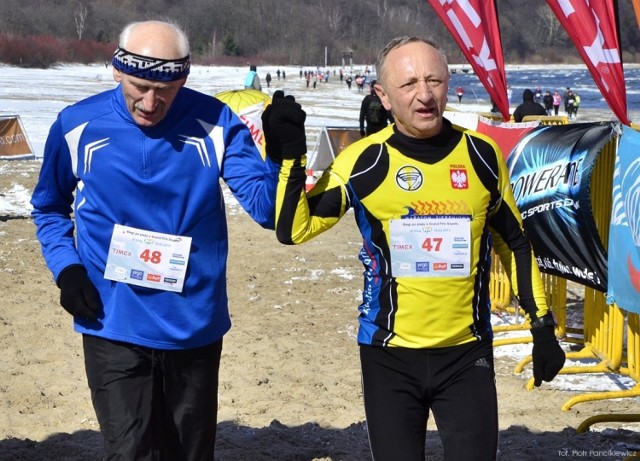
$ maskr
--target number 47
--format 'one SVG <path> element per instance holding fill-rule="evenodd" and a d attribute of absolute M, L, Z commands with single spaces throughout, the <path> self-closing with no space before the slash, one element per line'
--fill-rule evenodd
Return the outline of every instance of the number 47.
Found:
<path fill-rule="evenodd" d="M 443 239 L 439 237 L 427 237 L 424 241 L 421 247 L 429 252 L 434 251 L 439 251 Z"/>

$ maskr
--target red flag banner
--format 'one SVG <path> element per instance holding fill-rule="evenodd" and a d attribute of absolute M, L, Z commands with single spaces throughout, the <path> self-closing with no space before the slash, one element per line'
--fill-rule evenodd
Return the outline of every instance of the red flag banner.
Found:
<path fill-rule="evenodd" d="M 526 134 L 534 128 L 540 125 L 540 121 L 534 121 L 521 123 L 497 122 L 483 117 L 479 117 L 476 131 L 487 135 L 493 139 L 500 148 L 506 161 L 515 146 Z"/>
<path fill-rule="evenodd" d="M 615 116 L 624 124 L 631 125 L 628 117 L 625 81 L 620 49 L 620 43 L 616 18 L 614 0 L 600 0 L 596 1 L 582 0 L 547 0 L 548 4 L 574 43 L 582 58 L 586 64 L 595 82 Z"/>
<path fill-rule="evenodd" d="M 509 119 L 509 106 L 503 55 L 497 15 L 494 0 L 427 0 L 448 29 L 499 110 L 505 121 Z"/>

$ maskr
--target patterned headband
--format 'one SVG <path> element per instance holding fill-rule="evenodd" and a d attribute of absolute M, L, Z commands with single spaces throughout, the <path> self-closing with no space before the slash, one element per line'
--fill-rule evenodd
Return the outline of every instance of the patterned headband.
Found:
<path fill-rule="evenodd" d="M 114 53 L 112 63 L 115 68 L 124 73 L 133 76 L 144 79 L 168 82 L 186 78 L 190 70 L 190 56 L 174 60 L 157 58 L 139 55 L 118 47 Z"/>

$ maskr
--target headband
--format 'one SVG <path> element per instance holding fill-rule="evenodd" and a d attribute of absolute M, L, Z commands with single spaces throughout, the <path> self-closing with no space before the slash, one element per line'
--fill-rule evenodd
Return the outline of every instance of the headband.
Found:
<path fill-rule="evenodd" d="M 140 78 L 149 80 L 166 81 L 164 82 L 179 80 L 187 77 L 190 70 L 190 56 L 178 59 L 164 59 L 145 56 L 132 53 L 118 46 L 114 53 L 112 63 L 113 67 L 126 74 Z"/>

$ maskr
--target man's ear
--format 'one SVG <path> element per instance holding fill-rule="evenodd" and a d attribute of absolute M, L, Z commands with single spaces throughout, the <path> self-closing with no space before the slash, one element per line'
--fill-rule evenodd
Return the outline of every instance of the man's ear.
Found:
<path fill-rule="evenodd" d="M 389 111 L 391 110 L 391 105 L 384 89 L 380 84 L 376 83 L 374 86 L 374 89 L 376 93 L 380 99 L 385 109 Z"/>
<path fill-rule="evenodd" d="M 121 72 L 117 69 L 114 66 L 113 71 L 113 77 L 115 82 L 120 83 L 122 79 Z"/>

